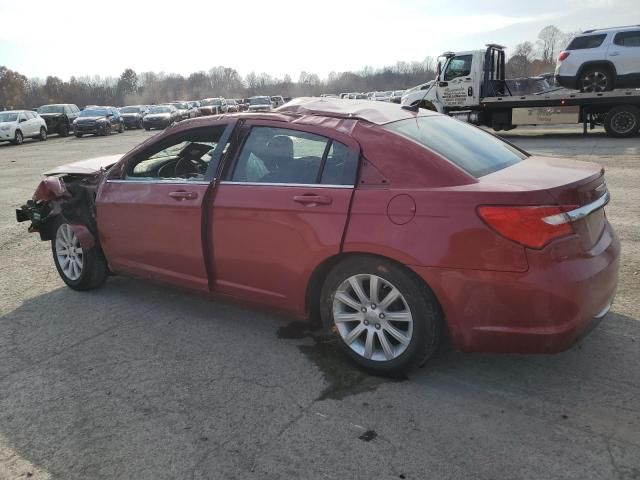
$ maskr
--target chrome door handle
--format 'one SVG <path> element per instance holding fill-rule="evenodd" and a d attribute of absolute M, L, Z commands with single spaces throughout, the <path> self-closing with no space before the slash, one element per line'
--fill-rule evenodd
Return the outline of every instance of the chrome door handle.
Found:
<path fill-rule="evenodd" d="M 195 192 L 185 191 L 173 191 L 175 192 L 171 192 L 167 195 L 172 198 L 178 201 L 183 200 L 190 200 L 197 199 L 199 195 Z"/>
<path fill-rule="evenodd" d="M 298 195 L 293 197 L 293 200 L 298 203 L 312 206 L 313 205 L 320 204 L 327 205 L 332 203 L 332 198 L 327 196 L 319 195 Z"/>

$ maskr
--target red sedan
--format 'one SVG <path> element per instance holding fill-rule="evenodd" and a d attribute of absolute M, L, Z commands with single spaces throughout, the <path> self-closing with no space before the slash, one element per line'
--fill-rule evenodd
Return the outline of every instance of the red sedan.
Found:
<path fill-rule="evenodd" d="M 17 212 L 18 221 L 31 220 L 31 229 L 52 242 L 53 258 L 64 283 L 76 290 L 99 287 L 110 273 L 142 277 L 273 308 L 301 317 L 318 318 L 337 335 L 345 352 L 360 365 L 377 372 L 395 373 L 427 361 L 447 328 L 456 347 L 463 351 L 542 353 L 565 350 L 607 313 L 615 294 L 621 246 L 603 211 L 609 197 L 602 168 L 595 164 L 533 156 L 477 128 L 431 111 L 407 111 L 396 105 L 377 102 L 301 98 L 272 113 L 238 114 L 189 120 L 168 129 L 118 159 L 111 157 L 72 164 L 49 172 L 31 200 Z"/>

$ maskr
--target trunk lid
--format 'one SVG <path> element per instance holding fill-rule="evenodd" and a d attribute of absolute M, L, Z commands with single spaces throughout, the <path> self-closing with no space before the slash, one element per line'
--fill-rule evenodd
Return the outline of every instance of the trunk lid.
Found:
<path fill-rule="evenodd" d="M 480 182 L 495 185 L 500 185 L 511 190 L 543 190 L 549 193 L 549 203 L 577 208 L 590 204 L 607 193 L 607 187 L 604 176 L 604 169 L 598 164 L 559 158 L 532 156 L 516 164 L 480 178 Z M 605 226 L 606 219 L 604 209 L 600 208 L 582 219 L 572 222 L 575 233 L 579 236 L 583 249 L 587 251 L 593 247 L 600 237 Z"/>

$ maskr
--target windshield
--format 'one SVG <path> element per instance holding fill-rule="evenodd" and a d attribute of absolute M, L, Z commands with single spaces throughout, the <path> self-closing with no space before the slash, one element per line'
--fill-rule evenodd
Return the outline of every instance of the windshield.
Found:
<path fill-rule="evenodd" d="M 384 92 L 378 92 L 374 93 L 374 96 L 377 97 L 382 97 L 386 96 L 386 93 Z"/>
<path fill-rule="evenodd" d="M 120 109 L 121 114 L 122 113 L 138 113 L 140 112 L 140 108 L 138 107 L 124 107 Z"/>
<path fill-rule="evenodd" d="M 149 113 L 171 113 L 171 108 L 166 106 L 153 106 L 149 111 Z"/>
<path fill-rule="evenodd" d="M 271 102 L 270 98 L 266 97 L 257 97 L 255 98 L 250 98 L 249 101 L 251 105 L 269 105 L 272 103 Z"/>
<path fill-rule="evenodd" d="M 18 114 L 16 113 L 0 113 L 0 122 L 13 122 L 17 121 Z"/>
<path fill-rule="evenodd" d="M 189 107 L 184 103 L 172 103 L 176 108 L 181 109 L 188 109 Z"/>
<path fill-rule="evenodd" d="M 205 100 L 201 102 L 201 106 L 208 106 L 221 105 L 221 100 L 219 99 L 208 99 L 210 100 Z"/>
<path fill-rule="evenodd" d="M 106 109 L 84 109 L 80 114 L 81 117 L 90 117 L 107 116 L 108 112 Z"/>
<path fill-rule="evenodd" d="M 494 136 L 487 133 L 478 128 L 450 117 L 449 116 L 431 116 L 398 121 L 385 125 L 386 129 L 409 138 L 435 152 L 475 177 L 480 177 L 510 166 L 523 160 L 527 155 Z"/>
<path fill-rule="evenodd" d="M 62 105 L 45 105 L 38 108 L 37 112 L 41 114 L 44 113 L 63 113 L 64 109 Z"/>

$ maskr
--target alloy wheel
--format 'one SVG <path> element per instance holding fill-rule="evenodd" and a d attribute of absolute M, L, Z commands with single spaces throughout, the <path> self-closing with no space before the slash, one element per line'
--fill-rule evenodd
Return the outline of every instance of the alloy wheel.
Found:
<path fill-rule="evenodd" d="M 67 278 L 74 281 L 79 279 L 82 273 L 84 259 L 84 255 L 79 240 L 69 225 L 65 223 L 58 228 L 55 241 L 55 251 L 58 263 L 62 271 Z"/>
<path fill-rule="evenodd" d="M 407 348 L 411 340 L 413 332 L 413 318 L 405 297 L 393 284 L 379 276 L 368 274 L 352 275 L 340 284 L 334 295 L 332 311 L 335 325 L 342 339 L 354 352 L 368 360 L 379 361 L 390 361 L 400 356 Z"/>
<path fill-rule="evenodd" d="M 589 73 L 583 78 L 582 85 L 582 90 L 586 92 L 602 92 L 606 91 L 608 84 L 608 75 L 604 72 L 594 71 Z"/>

